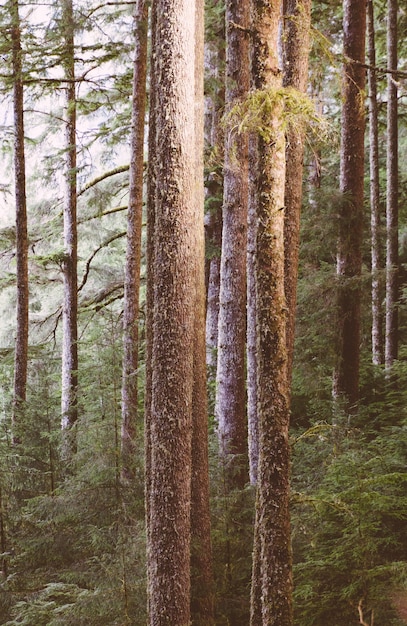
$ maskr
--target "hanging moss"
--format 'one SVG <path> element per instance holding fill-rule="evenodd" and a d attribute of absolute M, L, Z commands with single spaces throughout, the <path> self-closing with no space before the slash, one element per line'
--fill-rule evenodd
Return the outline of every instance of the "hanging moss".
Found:
<path fill-rule="evenodd" d="M 282 125 L 284 131 L 292 130 L 309 133 L 320 139 L 326 140 L 331 129 L 327 120 L 317 112 L 314 102 L 306 95 L 292 87 L 273 87 L 262 90 L 254 90 L 250 92 L 245 100 L 236 103 L 226 115 L 223 121 L 224 125 L 230 132 L 239 134 L 247 132 L 258 133 L 266 143 L 272 142 L 276 126 L 276 117 Z"/>

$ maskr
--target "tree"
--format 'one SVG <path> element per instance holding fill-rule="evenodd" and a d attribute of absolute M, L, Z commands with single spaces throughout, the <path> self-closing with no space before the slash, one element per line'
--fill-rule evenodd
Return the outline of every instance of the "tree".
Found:
<path fill-rule="evenodd" d="M 122 429 L 121 434 L 122 472 L 129 477 L 132 475 L 131 467 L 134 462 L 134 458 L 138 401 L 138 329 L 139 307 L 141 240 L 142 222 L 144 139 L 147 62 L 147 36 L 148 6 L 146 0 L 140 0 L 135 6 L 135 42 L 133 88 L 131 150 L 130 177 L 125 277 L 123 323 L 124 346 L 123 361 L 122 400 Z"/>
<path fill-rule="evenodd" d="M 285 215 L 284 227 L 285 239 L 285 291 L 287 311 L 287 325 L 286 329 L 287 349 L 287 371 L 288 383 L 291 384 L 294 349 L 297 290 L 298 266 L 300 235 L 300 220 L 302 201 L 303 164 L 304 148 L 304 132 L 298 129 L 293 128 L 288 130 L 286 150 L 286 175 L 284 211 Z M 292 87 L 303 93 L 307 91 L 309 46 L 311 15 L 311 0 L 284 0 L 284 24 L 285 28 L 284 45 L 283 86 Z"/>
<path fill-rule="evenodd" d="M 343 197 L 340 209 L 337 260 L 337 275 L 338 279 L 337 302 L 337 362 L 334 377 L 334 397 L 343 397 L 348 410 L 355 410 L 359 397 L 360 325 L 362 250 L 364 191 L 364 147 L 365 115 L 363 102 L 365 83 L 365 51 L 366 3 L 355 0 L 345 0 L 343 22 L 343 50 L 345 61 L 343 70 L 342 93 L 343 100 L 341 134 L 341 156 L 340 189 Z"/>
<path fill-rule="evenodd" d="M 190 527 L 193 364 L 196 299 L 196 213 L 194 191 L 195 144 L 194 135 L 194 65 L 195 5 L 185 0 L 158 0 L 156 8 L 155 48 L 156 147 L 155 210 L 153 333 L 152 352 L 152 384 L 149 462 L 149 528 L 147 532 L 149 568 L 149 624 L 187 625 L 190 620 Z"/>
<path fill-rule="evenodd" d="M 246 481 L 247 469 L 247 443 L 245 365 L 246 317 L 246 260 L 247 238 L 248 170 L 248 134 L 237 134 L 234 130 L 225 135 L 224 190 L 222 216 L 222 244 L 220 280 L 218 334 L 218 349 L 215 415 L 217 419 L 220 449 L 225 465 L 228 482 L 242 485 Z M 226 2 L 226 73 L 225 94 L 226 108 L 230 110 L 232 106 L 246 97 L 249 89 L 249 40 L 248 36 L 249 14 L 249 3 L 230 0 Z"/>
<path fill-rule="evenodd" d="M 391 367 L 398 356 L 398 298 L 399 294 L 398 279 L 398 111 L 396 71 L 398 62 L 397 39 L 397 16 L 398 4 L 397 0 L 393 0 L 388 3 L 387 34 L 387 68 L 389 72 L 387 76 L 387 154 L 386 225 L 387 234 L 386 257 L 386 321 L 385 344 L 385 362 L 387 370 Z"/>
<path fill-rule="evenodd" d="M 206 330 L 205 319 L 206 315 L 205 262 L 204 201 L 203 153 L 204 147 L 204 2 L 200 0 L 196 2 L 195 45 L 195 175 L 196 179 L 195 186 L 196 228 L 197 232 L 196 251 L 196 304 L 195 315 L 192 416 L 192 462 L 191 485 L 191 615 L 193 623 L 197 626 L 212 626 L 214 622 L 214 589 L 212 567 L 211 525 L 209 503 L 208 414 L 206 364 Z"/>
<path fill-rule="evenodd" d="M 13 430 L 13 438 L 18 441 L 18 427 L 19 415 L 25 404 L 26 398 L 28 359 L 29 309 L 28 258 L 27 212 L 24 134 L 24 98 L 22 68 L 22 57 L 20 24 L 18 0 L 11 0 L 10 5 L 11 20 L 12 58 L 13 80 L 14 122 L 14 162 L 15 184 L 16 224 L 17 292 L 17 326 L 15 348 L 14 375 Z"/>
<path fill-rule="evenodd" d="M 369 91 L 369 152 L 370 176 L 371 233 L 372 285 L 372 360 L 375 365 L 384 364 L 383 326 L 383 313 L 382 309 L 383 287 L 382 272 L 383 268 L 381 246 L 381 224 L 380 201 L 379 170 L 379 146 L 378 123 L 377 82 L 375 41 L 374 8 L 372 0 L 367 0 L 368 59 L 369 63 L 368 77 Z"/>
<path fill-rule="evenodd" d="M 63 455 L 68 461 L 76 450 L 76 438 L 75 429 L 78 417 L 77 391 L 78 387 L 78 333 L 77 318 L 78 308 L 77 285 L 77 260 L 78 256 L 77 247 L 78 243 L 77 234 L 77 159 L 76 132 L 76 97 L 75 74 L 74 20 L 72 0 L 63 0 L 62 7 L 62 21 L 64 32 L 64 43 L 65 47 L 63 61 L 66 82 L 65 91 L 65 188 L 63 217 L 64 215 L 64 255 L 63 268 L 64 290 L 63 315 L 62 372 L 62 394 L 61 398 L 62 420 L 62 427 L 64 434 Z"/>
<path fill-rule="evenodd" d="M 253 3 L 252 36 L 252 89 L 258 90 L 259 98 L 274 95 L 271 117 L 264 121 L 268 130 L 260 134 L 257 141 L 257 160 L 253 177 L 255 181 L 254 193 L 257 223 L 255 260 L 256 276 L 257 391 L 258 399 L 259 451 L 251 606 L 251 626 L 292 626 L 292 569 L 289 508 L 289 450 L 288 431 L 289 421 L 286 337 L 286 311 L 284 287 L 284 210 L 285 170 L 285 139 L 282 121 L 283 100 L 281 96 L 282 77 L 278 64 L 278 41 L 280 6 L 276 0 L 257 0 Z"/>

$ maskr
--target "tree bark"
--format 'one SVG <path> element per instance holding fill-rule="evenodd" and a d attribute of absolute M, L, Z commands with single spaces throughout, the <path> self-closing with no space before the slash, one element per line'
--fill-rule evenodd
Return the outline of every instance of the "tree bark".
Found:
<path fill-rule="evenodd" d="M 343 195 L 339 219 L 339 232 L 337 258 L 338 289 L 337 296 L 337 362 L 334 377 L 333 396 L 343 398 L 347 411 L 355 411 L 359 397 L 360 323 L 362 249 L 364 186 L 364 145 L 365 117 L 363 100 L 365 85 L 365 42 L 366 8 L 364 0 L 344 0 L 343 35 L 343 46 L 345 61 L 343 73 L 343 101 L 341 139 L 341 159 L 340 188 Z"/>
<path fill-rule="evenodd" d="M 63 16 L 63 25 L 65 36 L 65 47 L 63 61 L 66 81 L 65 94 L 65 131 L 66 151 L 65 162 L 65 190 L 63 216 L 64 220 L 64 252 L 63 275 L 64 287 L 63 320 L 62 367 L 62 392 L 61 403 L 63 438 L 63 445 L 62 456 L 69 462 L 76 450 L 76 425 L 78 417 L 77 390 L 78 384 L 77 310 L 78 306 L 77 289 L 77 181 L 76 110 L 75 75 L 74 42 L 74 21 L 72 0 L 64 0 L 62 4 Z"/>
<path fill-rule="evenodd" d="M 382 303 L 383 297 L 383 280 L 382 275 L 383 271 L 381 225 L 379 170 L 378 106 L 377 101 L 377 87 L 376 62 L 374 17 L 373 0 L 367 0 L 368 59 L 369 67 L 368 73 L 369 95 L 369 148 L 370 182 L 371 233 L 371 258 L 372 280 L 372 360 L 375 365 L 384 364 L 383 319 Z"/>
<path fill-rule="evenodd" d="M 220 279 L 217 374 L 215 415 L 217 420 L 220 450 L 225 466 L 227 484 L 243 486 L 247 479 L 247 437 L 245 369 L 246 311 L 246 259 L 247 237 L 248 171 L 248 134 L 237 135 L 231 130 L 225 138 L 224 184 L 222 246 Z M 238 2 L 231 0 L 226 2 L 226 110 L 230 110 L 234 103 L 247 97 L 249 86 L 249 40 L 248 36 L 249 14 L 249 5 L 247 1 Z"/>
<path fill-rule="evenodd" d="M 294 350 L 299 250 L 300 240 L 300 221 L 302 201 L 303 164 L 304 150 L 304 133 L 294 129 L 290 129 L 287 136 L 286 149 L 285 219 L 284 226 L 285 250 L 285 289 L 287 312 L 287 325 L 286 329 L 287 347 L 287 372 L 288 384 L 291 385 Z M 308 68 L 311 13 L 311 0 L 284 0 L 284 18 L 285 22 L 284 39 L 284 54 L 283 85 L 293 87 L 302 93 L 306 92 L 308 80 Z"/>
<path fill-rule="evenodd" d="M 193 624 L 197 626 L 214 626 L 214 587 L 212 569 L 211 524 L 210 520 L 209 497 L 208 423 L 206 360 L 206 334 L 205 330 L 206 302 L 205 269 L 204 197 L 204 169 L 203 165 L 204 141 L 204 0 L 196 0 L 195 46 L 195 179 L 195 197 L 197 238 L 196 243 L 196 299 L 194 345 L 194 369 L 192 423 L 192 464 L 191 487 L 191 616 Z"/>
<path fill-rule="evenodd" d="M 194 107 L 194 47 L 195 5 L 187 0 L 158 0 L 156 8 L 155 48 L 156 146 L 156 193 L 154 259 L 154 300 L 153 319 L 150 477 L 149 548 L 149 623 L 153 626 L 187 626 L 190 622 L 190 530 L 191 462 L 194 322 L 196 306 L 196 215 L 194 191 L 195 170 Z"/>
<path fill-rule="evenodd" d="M 122 474 L 126 479 L 134 476 L 134 456 L 135 452 L 138 402 L 138 331 L 140 276 L 143 187 L 144 134 L 145 120 L 146 90 L 148 11 L 147 0 L 138 0 L 135 9 L 135 47 L 134 56 L 132 116 L 131 149 L 129 202 L 127 224 L 127 239 L 124 296 L 123 327 L 124 339 L 122 394 L 122 417 L 121 440 Z"/>
<path fill-rule="evenodd" d="M 398 181 L 398 117 L 397 84 L 395 76 L 389 72 L 387 76 L 387 161 L 386 165 L 387 175 L 386 210 L 387 247 L 386 252 L 386 321 L 385 344 L 385 362 L 388 371 L 398 357 L 398 298 L 399 294 L 398 279 Z M 397 0 L 389 0 L 388 5 L 387 28 L 387 68 L 394 72 L 397 68 L 398 61 L 397 44 L 397 18 L 398 4 Z"/>
<path fill-rule="evenodd" d="M 259 457 L 256 508 L 255 543 L 252 586 L 251 615 L 251 626 L 292 626 L 292 567 L 289 506 L 289 447 L 288 432 L 289 422 L 286 335 L 286 311 L 284 281 L 284 210 L 285 170 L 285 139 L 281 121 L 281 108 L 277 104 L 269 122 L 273 137 L 269 143 L 258 137 L 255 192 L 257 226 L 256 241 L 257 380 L 259 433 Z M 277 58 L 280 6 L 277 0 L 255 0 L 253 4 L 252 37 L 252 89 L 281 89 L 282 80 Z M 261 617 L 257 609 L 261 605 Z"/>
<path fill-rule="evenodd" d="M 19 423 L 26 399 L 28 359 L 29 307 L 28 260 L 28 246 L 26 192 L 25 157 L 24 138 L 24 96 L 22 70 L 22 56 L 20 22 L 18 0 L 11 1 L 12 37 L 13 96 L 14 106 L 14 162 L 15 184 L 16 224 L 17 295 L 17 307 L 16 316 L 17 324 L 15 348 L 14 373 L 14 388 L 12 422 L 12 436 L 15 443 L 19 442 Z"/>

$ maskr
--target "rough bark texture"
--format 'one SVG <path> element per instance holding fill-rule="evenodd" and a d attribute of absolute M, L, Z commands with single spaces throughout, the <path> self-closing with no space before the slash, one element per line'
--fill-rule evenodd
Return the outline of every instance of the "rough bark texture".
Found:
<path fill-rule="evenodd" d="M 292 563 L 290 537 L 289 496 L 289 444 L 288 437 L 289 417 L 286 366 L 286 311 L 284 287 L 284 210 L 285 166 L 285 139 L 280 120 L 280 112 L 277 107 L 270 121 L 273 139 L 268 143 L 258 138 L 256 176 L 256 211 L 257 221 L 256 256 L 257 360 L 259 438 L 259 459 L 257 489 L 255 539 L 252 588 L 251 626 L 292 626 Z M 253 88 L 260 89 L 281 87 L 281 76 L 277 57 L 280 5 L 278 1 L 255 0 L 253 4 L 252 37 L 252 72 Z M 261 605 L 261 618 L 257 610 Z"/>
<path fill-rule="evenodd" d="M 121 440 L 122 472 L 124 477 L 131 478 L 134 473 L 133 469 L 136 440 L 136 429 L 138 402 L 137 376 L 138 364 L 138 328 L 142 218 L 144 137 L 146 89 L 147 49 L 148 8 L 146 0 L 137 0 L 135 11 L 135 40 L 133 85 L 130 180 L 124 294 L 123 329 L 124 341 L 122 391 L 122 417 Z"/>
<path fill-rule="evenodd" d="M 285 248 L 285 288 L 287 312 L 287 325 L 286 329 L 287 345 L 287 375 L 289 384 L 291 384 L 294 349 L 299 249 L 300 239 L 300 220 L 302 200 L 303 163 L 304 149 L 304 136 L 302 132 L 297 130 L 289 130 L 287 137 L 286 152 L 285 220 L 284 226 Z M 285 0 L 284 5 L 284 52 L 283 85 L 293 87 L 301 92 L 305 93 L 307 87 L 311 12 L 311 0 Z"/>
<path fill-rule="evenodd" d="M 383 297 L 383 280 L 382 275 L 383 269 L 381 232 L 380 192 L 379 181 L 379 155 L 378 122 L 377 86 L 376 65 L 374 11 L 373 0 L 367 0 L 368 59 L 369 67 L 368 73 L 369 93 L 369 148 L 370 182 L 371 235 L 372 302 L 372 360 L 375 365 L 384 364 L 383 319 L 382 303 Z"/>
<path fill-rule="evenodd" d="M 225 26 L 223 18 L 218 25 L 218 32 L 214 33 L 214 38 L 205 44 L 205 74 L 207 80 L 217 85 L 215 90 L 208 93 L 205 98 L 205 140 L 207 152 L 215 155 L 207 176 L 206 185 L 206 200 L 207 208 L 205 218 L 205 226 L 206 248 L 208 252 L 206 264 L 207 302 L 206 325 L 207 361 L 209 368 L 209 378 L 214 381 L 216 376 L 218 333 L 221 248 L 222 242 L 222 209 L 223 187 L 223 172 L 224 138 L 223 128 L 221 124 L 221 117 L 224 111 L 225 101 L 224 69 L 225 61 Z M 220 0 L 213 3 L 218 5 Z"/>
<path fill-rule="evenodd" d="M 248 171 L 248 139 L 246 134 L 238 135 L 229 130 L 225 138 L 224 184 L 222 246 L 220 279 L 217 377 L 215 413 L 218 425 L 220 451 L 224 461 L 228 482 L 241 485 L 247 480 L 247 437 L 245 371 L 246 309 L 246 257 L 247 235 Z M 227 39 L 226 56 L 226 109 L 230 109 L 237 100 L 244 99 L 249 90 L 249 39 L 247 30 L 249 23 L 249 5 L 247 1 L 237 2 L 230 0 L 226 4 L 226 35 Z"/>
<path fill-rule="evenodd" d="M 78 416 L 77 395 L 78 380 L 77 317 L 78 300 L 77 295 L 77 197 L 76 164 L 77 155 L 76 140 L 76 104 L 74 50 L 74 25 L 72 0 L 65 0 L 62 4 L 63 12 L 63 24 L 65 35 L 65 47 L 64 64 L 66 83 L 65 127 L 66 157 L 64 211 L 64 256 L 63 273 L 64 287 L 63 320 L 62 367 L 62 395 L 61 399 L 62 427 L 64 432 L 63 455 L 66 460 L 70 459 L 76 450 L 76 436 L 75 429 Z"/>
<path fill-rule="evenodd" d="M 149 584 L 150 606 L 149 623 L 153 626 L 187 626 L 190 622 L 190 511 L 194 317 L 196 306 L 196 254 L 194 176 L 195 158 L 194 121 L 194 41 L 195 5 L 188 0 L 158 0 L 156 8 L 155 50 L 156 112 L 156 203 L 154 255 L 154 291 L 152 367 L 151 440 L 151 481 L 149 545 Z"/>
<path fill-rule="evenodd" d="M 366 7 L 364 0 L 344 0 L 343 32 L 343 45 L 345 60 L 343 78 L 343 102 L 341 136 L 341 162 L 340 185 L 343 199 L 340 211 L 337 262 L 338 288 L 337 305 L 337 363 L 334 378 L 334 397 L 343 397 L 347 410 L 354 410 L 359 398 L 360 309 L 361 293 L 362 238 L 364 187 L 364 144 L 365 116 L 364 107 L 365 71 L 361 64 L 365 63 L 365 41 Z"/>
<path fill-rule="evenodd" d="M 249 194 L 247 248 L 247 401 L 248 435 L 249 471 L 250 484 L 255 485 L 257 481 L 259 450 L 259 435 L 257 401 L 257 342 L 256 321 L 257 317 L 256 304 L 256 273 L 255 269 L 256 255 L 256 239 L 257 227 L 255 186 L 256 182 L 257 148 L 257 137 L 250 137 L 249 142 Z"/>
<path fill-rule="evenodd" d="M 28 351 L 29 297 L 28 274 L 28 244 L 26 194 L 25 166 L 24 131 L 24 101 L 22 71 L 22 57 L 19 13 L 17 0 L 13 0 L 11 4 L 12 17 L 12 48 L 14 119 L 14 162 L 15 184 L 16 222 L 16 251 L 17 273 L 17 309 L 16 313 L 17 325 L 15 348 L 14 373 L 14 391 L 12 420 L 13 442 L 19 441 L 18 428 L 19 415 L 23 408 L 26 398 Z"/>
<path fill-rule="evenodd" d="M 195 140 L 196 155 L 195 166 L 196 250 L 196 298 L 194 348 L 194 374 L 192 420 L 192 465 L 191 488 L 191 616 L 193 624 L 197 626 L 214 626 L 214 588 L 212 570 L 211 528 L 209 502 L 208 432 L 208 414 L 206 380 L 206 339 L 205 326 L 206 304 L 205 271 L 204 197 L 203 159 L 204 143 L 204 0 L 196 0 L 195 49 Z"/>
<path fill-rule="evenodd" d="M 155 226 L 156 186 L 156 85 L 155 77 L 156 55 L 155 49 L 156 17 L 156 5 L 154 1 L 151 6 L 151 40 L 150 73 L 149 111 L 148 126 L 149 131 L 148 140 L 147 208 L 146 273 L 147 277 L 146 294 L 146 326 L 145 385 L 144 428 L 145 452 L 145 498 L 147 545 L 147 612 L 150 616 L 150 594 L 152 573 L 150 556 L 151 534 L 151 518 L 152 476 L 151 457 L 152 453 L 151 430 L 152 388 L 152 366 L 153 332 L 154 286 L 154 248 Z"/>
<path fill-rule="evenodd" d="M 387 166 L 386 218 L 387 234 L 386 269 L 386 321 L 385 344 L 385 359 L 386 369 L 389 369 L 398 357 L 398 299 L 399 295 L 398 278 L 398 151 L 398 117 L 397 86 L 396 77 L 390 72 L 387 79 Z M 398 4 L 397 0 L 389 0 L 388 4 L 387 25 L 387 66 L 389 70 L 397 70 L 398 59 L 397 46 L 397 16 Z"/>

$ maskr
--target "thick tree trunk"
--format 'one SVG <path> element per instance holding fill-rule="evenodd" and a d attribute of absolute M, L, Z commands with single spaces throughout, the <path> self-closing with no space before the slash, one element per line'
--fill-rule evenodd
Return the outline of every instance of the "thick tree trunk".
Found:
<path fill-rule="evenodd" d="M 187 0 L 158 0 L 156 8 L 155 48 L 156 146 L 156 199 L 154 261 L 154 289 L 152 371 L 150 491 L 149 530 L 149 623 L 153 626 L 187 626 L 190 622 L 190 530 L 191 462 L 194 321 L 196 306 L 196 215 L 194 189 L 195 164 L 194 115 L 194 55 L 195 5 Z"/>
<path fill-rule="evenodd" d="M 287 345 L 287 376 L 289 385 L 291 385 L 294 350 L 299 248 L 300 242 L 300 220 L 302 201 L 303 164 L 304 148 L 304 133 L 291 128 L 288 133 L 286 147 L 285 219 L 284 225 L 285 247 L 285 289 L 287 312 L 287 325 L 286 329 Z M 285 22 L 284 37 L 284 56 L 283 85 L 293 87 L 305 94 L 308 81 L 308 67 L 311 12 L 311 0 L 284 0 L 284 18 Z"/>
<path fill-rule="evenodd" d="M 203 165 L 204 141 L 204 0 L 196 0 L 195 46 L 195 138 L 196 157 L 195 166 L 195 196 L 197 240 L 196 245 L 196 298 L 194 348 L 194 375 L 192 421 L 192 465 L 191 488 L 191 616 L 193 624 L 197 626 L 214 626 L 214 590 L 212 568 L 211 528 L 209 502 L 208 420 L 206 362 L 206 335 L 205 330 L 206 302 L 205 271 L 204 197 L 204 169 Z"/>
<path fill-rule="evenodd" d="M 238 135 L 231 131 L 225 136 L 225 151 L 222 246 L 220 280 L 217 377 L 215 414 L 217 419 L 220 451 L 224 461 L 227 480 L 231 484 L 243 485 L 247 478 L 247 434 L 246 411 L 245 362 L 246 319 L 246 259 L 247 237 L 248 171 L 248 139 L 246 134 Z M 226 3 L 226 110 L 230 109 L 236 101 L 245 99 L 249 88 L 249 39 L 247 30 L 249 23 L 249 5 L 247 1 L 237 2 L 230 0 Z"/>
<path fill-rule="evenodd" d="M 150 549 L 151 543 L 151 515 L 152 481 L 152 376 L 153 327 L 154 299 L 154 255 L 156 194 L 156 119 L 157 115 L 156 98 L 156 60 L 155 41 L 157 8 L 156 2 L 152 2 L 151 9 L 151 27 L 150 81 L 148 128 L 148 162 L 147 185 L 147 226 L 146 249 L 146 325 L 145 386 L 144 421 L 145 467 L 145 497 L 147 544 L 147 614 L 150 615 L 150 597 L 151 581 L 153 574 L 151 567 Z"/>
<path fill-rule="evenodd" d="M 347 410 L 354 411 L 359 398 L 360 319 L 363 211 L 364 193 L 364 144 L 365 116 L 363 99 L 365 86 L 365 40 L 366 8 L 364 0 L 344 0 L 343 41 L 345 62 L 343 73 L 343 100 L 341 142 L 341 162 L 340 185 L 343 198 L 339 219 L 339 233 L 337 259 L 338 291 L 337 300 L 337 362 L 334 377 L 334 397 L 343 397 Z"/>
<path fill-rule="evenodd" d="M 379 174 L 379 150 L 377 88 L 376 63 L 375 40 L 374 13 L 373 0 L 367 0 L 368 59 L 369 65 L 368 75 L 369 91 L 369 148 L 370 182 L 371 233 L 372 294 L 372 360 L 375 365 L 384 364 L 383 319 L 382 303 L 383 297 L 383 274 L 381 226 L 380 197 Z"/>
<path fill-rule="evenodd" d="M 134 474 L 134 461 L 138 399 L 138 330 L 140 275 L 143 186 L 144 133 L 145 121 L 147 54 L 148 6 L 146 0 L 138 0 L 135 10 L 135 50 L 134 55 L 132 119 L 130 177 L 126 257 L 123 322 L 124 342 L 122 392 L 122 418 L 121 441 L 122 473 L 124 477 L 131 478 Z"/>
<path fill-rule="evenodd" d="M 257 370 L 258 415 L 259 423 L 259 456 L 256 509 L 255 543 L 252 588 L 251 626 L 292 626 L 292 567 L 289 506 L 289 447 L 288 432 L 289 422 L 286 337 L 286 309 L 284 287 L 284 211 L 285 169 L 285 139 L 280 118 L 281 111 L 277 105 L 269 123 L 272 130 L 272 140 L 267 144 L 262 138 L 258 138 L 255 191 L 257 224 L 256 247 Z M 278 0 L 255 0 L 253 4 L 252 39 L 252 87 L 260 90 L 281 88 L 281 74 L 277 59 L 280 6 Z M 261 605 L 261 620 L 258 609 Z"/>
<path fill-rule="evenodd" d="M 398 299 L 399 295 L 398 278 L 398 180 L 398 121 L 397 80 L 393 73 L 388 73 L 387 82 L 387 180 L 386 207 L 387 244 L 386 265 L 386 321 L 385 344 L 385 361 L 386 369 L 390 369 L 398 356 Z M 387 68 L 393 72 L 397 70 L 398 59 L 397 46 L 397 18 L 398 4 L 397 0 L 389 0 L 388 5 L 387 28 Z"/>
<path fill-rule="evenodd" d="M 28 257 L 27 211 L 26 200 L 25 161 L 24 136 L 24 100 L 22 70 L 22 57 L 19 10 L 17 0 L 11 2 L 12 35 L 13 98 L 14 102 L 14 162 L 15 184 L 16 223 L 17 296 L 17 309 L 16 313 L 17 325 L 15 348 L 14 373 L 14 391 L 12 421 L 12 436 L 15 443 L 19 442 L 19 421 L 26 399 L 28 352 L 29 315 Z"/>
<path fill-rule="evenodd" d="M 61 403 L 63 438 L 63 457 L 68 461 L 76 451 L 76 434 L 75 430 L 78 416 L 77 391 L 78 384 L 77 307 L 77 199 L 76 162 L 77 158 L 76 135 L 76 103 L 75 80 L 74 43 L 74 24 L 72 0 L 64 0 L 62 4 L 63 14 L 63 26 L 65 34 L 65 45 L 64 64 L 66 84 L 65 129 L 66 152 L 65 181 L 66 185 L 64 201 L 64 258 L 63 271 L 64 287 L 63 320 L 62 367 L 62 392 Z"/>

